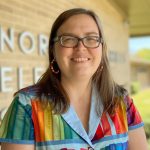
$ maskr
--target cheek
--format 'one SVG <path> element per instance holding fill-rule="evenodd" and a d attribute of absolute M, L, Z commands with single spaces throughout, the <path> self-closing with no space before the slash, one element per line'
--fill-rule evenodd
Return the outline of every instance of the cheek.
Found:
<path fill-rule="evenodd" d="M 67 64 L 69 58 L 71 54 L 71 50 L 67 48 L 68 49 L 59 46 L 55 46 L 55 57 L 57 62 L 59 66 L 64 66 L 62 65 Z"/>
<path fill-rule="evenodd" d="M 96 49 L 92 52 L 95 59 L 99 62 L 101 61 L 102 53 L 102 48 L 100 47 Z"/>
<path fill-rule="evenodd" d="M 54 48 L 54 55 L 55 57 L 57 62 L 60 61 L 60 60 L 63 56 L 63 52 L 61 47 L 60 49 L 60 47 L 57 43 Z"/>

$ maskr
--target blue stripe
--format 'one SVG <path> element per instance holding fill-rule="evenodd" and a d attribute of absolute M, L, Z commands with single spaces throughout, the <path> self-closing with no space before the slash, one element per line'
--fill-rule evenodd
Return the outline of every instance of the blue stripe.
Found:
<path fill-rule="evenodd" d="M 144 123 L 142 121 L 141 123 L 133 126 L 129 126 L 129 130 L 131 130 L 142 127 L 143 125 L 144 127 Z"/>
<path fill-rule="evenodd" d="M 127 150 L 128 148 L 128 142 L 123 143 L 113 144 L 112 144 L 104 148 L 107 150 Z"/>
<path fill-rule="evenodd" d="M 119 134 L 115 135 L 107 136 L 99 140 L 94 141 L 91 143 L 95 144 L 99 142 L 109 141 L 110 140 L 117 139 L 121 138 L 128 137 L 128 134 L 126 133 L 124 134 Z"/>
<path fill-rule="evenodd" d="M 36 142 L 33 140 L 29 140 L 31 141 L 27 140 L 20 140 L 10 139 L 6 139 L 0 138 L 0 142 L 4 143 L 2 142 L 7 143 L 20 144 L 34 144 Z"/>
<path fill-rule="evenodd" d="M 77 144 L 84 144 L 82 143 L 86 144 L 87 144 L 87 143 L 80 139 L 66 139 L 64 140 L 58 140 L 54 141 L 40 142 L 36 143 L 37 146 L 41 146 L 50 145 L 55 145 L 66 144 L 70 144 L 74 143 Z"/>

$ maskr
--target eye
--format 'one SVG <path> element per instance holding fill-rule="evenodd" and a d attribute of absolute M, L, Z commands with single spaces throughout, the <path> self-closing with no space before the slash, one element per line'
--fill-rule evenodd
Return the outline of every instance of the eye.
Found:
<path fill-rule="evenodd" d="M 62 36 L 61 39 L 63 43 L 73 43 L 77 41 L 78 40 L 74 37 L 68 36 Z"/>
<path fill-rule="evenodd" d="M 84 41 L 85 39 L 85 43 L 86 42 L 94 43 L 99 41 L 99 37 L 93 36 L 87 36 L 89 37 L 85 37 Z"/>

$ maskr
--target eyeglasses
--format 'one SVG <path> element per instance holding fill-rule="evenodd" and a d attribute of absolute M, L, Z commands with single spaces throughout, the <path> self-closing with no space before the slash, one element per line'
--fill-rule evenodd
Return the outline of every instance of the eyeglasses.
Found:
<path fill-rule="evenodd" d="M 79 41 L 82 41 L 83 45 L 87 48 L 95 48 L 99 47 L 100 43 L 102 43 L 102 38 L 97 36 L 88 36 L 81 38 L 75 36 L 69 35 L 63 35 L 56 37 L 55 39 L 54 37 L 54 42 L 58 42 L 62 45 L 61 46 L 68 48 L 74 48 L 78 46 Z"/>

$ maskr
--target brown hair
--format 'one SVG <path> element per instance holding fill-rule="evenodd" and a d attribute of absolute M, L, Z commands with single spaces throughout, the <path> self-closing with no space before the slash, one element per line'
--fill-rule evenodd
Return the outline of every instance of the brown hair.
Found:
<path fill-rule="evenodd" d="M 126 91 L 126 90 L 114 82 L 114 81 L 111 76 L 107 54 L 107 50 L 105 41 L 100 22 L 97 16 L 93 11 L 84 9 L 82 8 L 75 8 L 66 11 L 59 15 L 57 19 L 55 21 L 52 27 L 49 40 L 49 66 L 54 57 L 53 53 L 54 47 L 54 39 L 57 35 L 58 30 L 63 23 L 69 18 L 74 15 L 81 14 L 85 14 L 90 16 L 93 18 L 97 25 L 99 30 L 99 34 L 102 38 L 103 39 L 102 48 L 102 58 L 101 63 L 97 70 L 93 76 L 92 81 L 94 84 L 97 90 L 98 94 L 101 98 L 103 104 L 104 110 L 105 111 L 109 112 L 111 114 L 114 112 L 115 108 L 121 101 L 120 97 L 122 97 Z M 53 109 L 55 113 L 62 113 L 66 112 L 70 104 L 68 95 L 61 85 L 60 82 L 61 73 L 60 71 L 57 75 L 53 73 L 49 67 L 45 73 L 43 75 L 36 85 L 40 87 L 39 90 L 39 95 L 41 96 L 44 94 L 49 100 L 49 95 L 52 100 L 50 102 L 52 103 Z M 98 100 L 97 103 L 97 113 L 100 114 L 100 104 Z M 101 67 L 102 64 L 103 68 L 102 72 L 100 71 Z M 59 69 L 58 65 L 57 67 L 56 65 L 57 69 Z M 49 102 L 47 99 L 46 103 Z"/>

